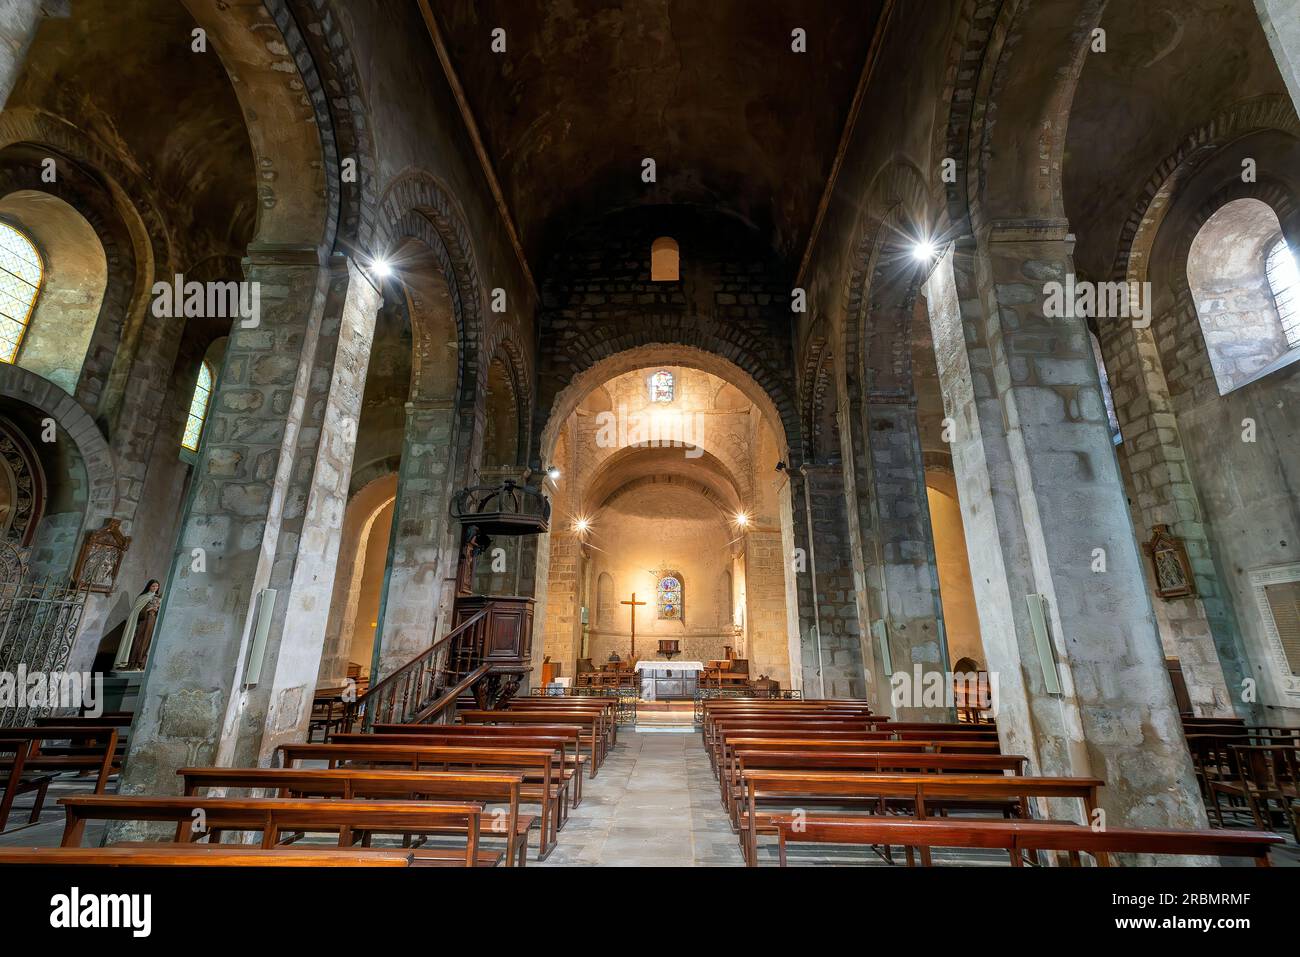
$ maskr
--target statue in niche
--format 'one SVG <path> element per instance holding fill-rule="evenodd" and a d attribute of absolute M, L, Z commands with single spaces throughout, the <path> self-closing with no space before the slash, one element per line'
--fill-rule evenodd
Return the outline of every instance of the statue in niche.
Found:
<path fill-rule="evenodd" d="M 1157 596 L 1167 601 L 1179 598 L 1195 597 L 1197 592 L 1193 572 L 1182 540 L 1170 534 L 1168 525 L 1158 524 L 1153 527 L 1151 540 L 1143 546 L 1152 564 Z"/>
<path fill-rule="evenodd" d="M 154 632 L 162 596 L 160 581 L 150 580 L 135 601 L 124 629 L 121 643 L 114 661 L 114 671 L 139 671 L 143 670 Z"/>

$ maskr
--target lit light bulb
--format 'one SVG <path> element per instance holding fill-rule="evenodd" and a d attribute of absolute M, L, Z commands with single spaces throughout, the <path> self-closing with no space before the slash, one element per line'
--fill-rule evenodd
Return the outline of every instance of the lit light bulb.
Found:
<path fill-rule="evenodd" d="M 561 470 L 557 467 L 553 466 L 547 469 L 547 476 L 553 481 L 557 481 L 561 476 Z"/>
<path fill-rule="evenodd" d="M 917 241 L 913 248 L 913 256 L 917 261 L 927 262 L 933 259 L 936 252 L 935 244 L 929 240 Z"/>
<path fill-rule="evenodd" d="M 574 529 L 580 534 L 584 534 L 590 529 L 590 522 L 584 518 L 579 518 L 574 523 Z"/>
<path fill-rule="evenodd" d="M 381 257 L 374 260 L 371 265 L 371 270 L 374 275 L 381 278 L 385 278 L 391 275 L 393 270 L 391 264 L 385 259 Z"/>
<path fill-rule="evenodd" d="M 741 512 L 736 515 L 735 521 L 737 525 L 743 527 L 747 525 L 749 520 L 747 514 L 743 512 Z"/>

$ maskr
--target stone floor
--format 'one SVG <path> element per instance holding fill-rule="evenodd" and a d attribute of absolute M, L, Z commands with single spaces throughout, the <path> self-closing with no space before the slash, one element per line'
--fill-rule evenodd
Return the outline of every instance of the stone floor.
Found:
<path fill-rule="evenodd" d="M 681 733 L 670 730 L 636 732 L 629 728 L 620 731 L 618 743 L 594 779 L 585 780 L 582 806 L 573 810 L 554 851 L 540 866 L 744 866 L 740 850 L 718 797 L 718 790 L 698 733 Z"/>

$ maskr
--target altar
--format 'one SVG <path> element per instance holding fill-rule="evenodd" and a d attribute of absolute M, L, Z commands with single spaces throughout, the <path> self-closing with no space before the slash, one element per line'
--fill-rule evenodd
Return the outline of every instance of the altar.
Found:
<path fill-rule="evenodd" d="M 698 661 L 671 661 L 641 660 L 634 667 L 640 678 L 640 699 L 649 700 L 693 699 L 698 685 L 699 675 L 704 669 L 703 663 Z"/>

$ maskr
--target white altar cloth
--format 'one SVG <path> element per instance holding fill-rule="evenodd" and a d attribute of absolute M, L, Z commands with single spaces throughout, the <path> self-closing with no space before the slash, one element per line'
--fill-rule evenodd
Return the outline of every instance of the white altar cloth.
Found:
<path fill-rule="evenodd" d="M 653 671 L 664 670 L 696 672 L 705 670 L 704 663 L 697 661 L 640 660 L 634 666 L 635 671 Z"/>

